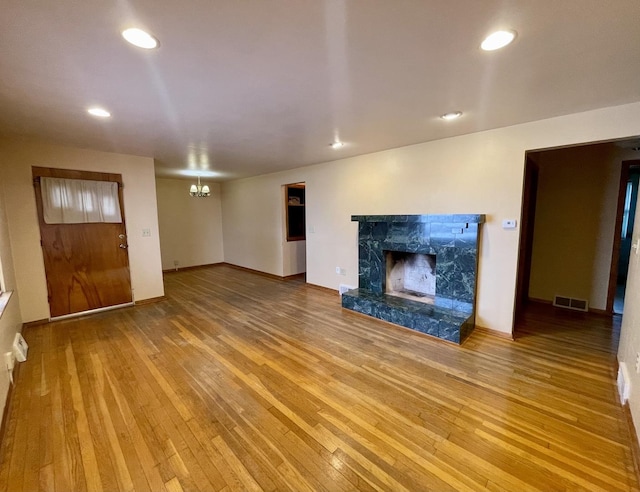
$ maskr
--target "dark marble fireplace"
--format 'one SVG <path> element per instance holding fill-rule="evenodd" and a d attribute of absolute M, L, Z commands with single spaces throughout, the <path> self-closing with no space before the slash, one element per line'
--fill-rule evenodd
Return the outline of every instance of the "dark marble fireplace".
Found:
<path fill-rule="evenodd" d="M 459 215 L 448 215 L 352 216 L 352 221 L 359 222 L 359 288 L 344 293 L 342 297 L 343 307 L 456 343 L 461 343 L 469 334 L 475 325 L 475 306 L 479 232 L 480 224 L 485 221 L 485 216 L 479 214 Z M 405 272 L 409 265 L 416 270 Z"/>

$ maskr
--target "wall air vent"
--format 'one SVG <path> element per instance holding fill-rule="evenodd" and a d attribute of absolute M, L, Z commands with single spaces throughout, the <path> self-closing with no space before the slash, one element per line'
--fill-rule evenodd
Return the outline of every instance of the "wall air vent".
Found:
<path fill-rule="evenodd" d="M 586 312 L 588 311 L 588 301 L 583 299 L 578 299 L 555 295 L 553 303 L 553 306 L 569 309 Z"/>

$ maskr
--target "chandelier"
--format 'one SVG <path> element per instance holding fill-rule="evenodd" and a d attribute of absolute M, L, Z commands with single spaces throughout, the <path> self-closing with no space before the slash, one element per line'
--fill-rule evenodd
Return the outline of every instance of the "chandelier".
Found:
<path fill-rule="evenodd" d="M 209 197 L 211 193 L 208 185 L 201 185 L 200 180 L 200 175 L 197 178 L 197 184 L 192 184 L 189 192 L 192 197 Z"/>

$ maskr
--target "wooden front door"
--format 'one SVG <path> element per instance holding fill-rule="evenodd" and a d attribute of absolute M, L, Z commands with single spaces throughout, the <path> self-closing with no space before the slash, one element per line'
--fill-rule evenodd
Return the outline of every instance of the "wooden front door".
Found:
<path fill-rule="evenodd" d="M 122 194 L 122 175 L 81 171 L 42 168 L 34 167 L 33 172 L 35 193 L 41 236 L 41 242 L 44 260 L 51 317 L 56 317 L 133 302 L 132 297 Z M 45 224 L 43 216 L 43 206 L 39 177 L 47 177 L 119 182 L 119 198 L 123 223 Z"/>

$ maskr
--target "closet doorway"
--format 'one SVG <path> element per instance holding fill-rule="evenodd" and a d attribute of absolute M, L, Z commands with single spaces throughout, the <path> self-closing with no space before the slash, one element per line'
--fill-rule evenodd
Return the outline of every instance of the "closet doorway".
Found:
<path fill-rule="evenodd" d="M 299 182 L 283 185 L 284 197 L 284 221 L 285 237 L 283 243 L 283 277 L 293 277 L 306 273 L 306 182 Z"/>

